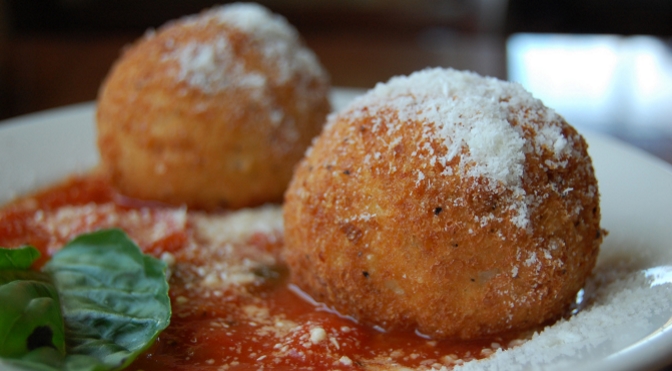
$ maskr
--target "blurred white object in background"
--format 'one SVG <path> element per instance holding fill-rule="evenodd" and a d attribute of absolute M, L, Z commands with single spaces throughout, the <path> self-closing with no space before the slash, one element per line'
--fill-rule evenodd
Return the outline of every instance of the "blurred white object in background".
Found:
<path fill-rule="evenodd" d="M 637 131 L 651 129 L 662 130 L 672 134 L 672 51 L 659 39 L 648 36 L 579 35 L 539 34 L 513 34 L 507 42 L 508 79 L 519 83 L 567 119 L 571 124 L 606 131 L 613 129 Z"/>

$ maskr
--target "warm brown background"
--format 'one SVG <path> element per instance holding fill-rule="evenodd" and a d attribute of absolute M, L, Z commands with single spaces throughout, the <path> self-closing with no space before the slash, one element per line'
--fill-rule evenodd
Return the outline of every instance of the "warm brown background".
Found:
<path fill-rule="evenodd" d="M 407 0 L 260 0 L 263 4 L 287 17 L 296 27 L 330 72 L 334 86 L 370 87 L 397 74 L 405 74 L 429 66 L 452 66 L 506 79 L 505 42 L 508 35 L 518 32 L 609 33 L 625 35 L 638 34 L 654 35 L 672 45 L 672 1 L 666 0 Z M 99 85 L 123 47 L 137 38 L 148 28 L 157 27 L 170 19 L 197 12 L 218 2 L 203 0 L 0 0 L 0 120 L 36 111 L 95 99 Z M 608 132 L 672 163 L 672 132 L 643 132 L 635 128 L 617 128 Z"/>

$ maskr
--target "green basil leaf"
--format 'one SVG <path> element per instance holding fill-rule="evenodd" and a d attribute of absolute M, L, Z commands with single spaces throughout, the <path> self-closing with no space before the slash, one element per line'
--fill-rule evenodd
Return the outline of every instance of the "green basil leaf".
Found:
<path fill-rule="evenodd" d="M 42 348 L 34 351 L 25 356 L 20 359 L 0 359 L 0 370 L 7 371 L 110 371 L 109 367 L 101 363 L 100 360 L 90 356 L 78 355 L 69 355 L 64 358 L 50 348 Z"/>
<path fill-rule="evenodd" d="M 25 270 L 31 267 L 31 266 L 40 256 L 40 251 L 30 245 L 25 247 L 12 249 L 0 248 L 0 270 L 7 270 L 11 269 L 20 270 Z"/>
<path fill-rule="evenodd" d="M 44 273 L 27 270 L 39 256 L 39 251 L 31 247 L 19 249 L 0 249 L 0 369 L 11 371 L 110 371 L 124 368 L 153 343 L 157 336 L 169 323 L 171 312 L 164 262 L 144 254 L 122 231 L 114 229 L 79 236 L 56 253 L 43 269 Z"/>
<path fill-rule="evenodd" d="M 21 357 L 36 349 L 45 347 L 51 349 L 61 356 L 65 355 L 64 323 L 61 314 L 57 291 L 46 274 L 28 270 L 40 256 L 40 252 L 32 246 L 27 247 L 12 249 L 0 248 L 0 357 L 7 358 L 14 358 Z"/>
<path fill-rule="evenodd" d="M 165 263 L 142 252 L 121 230 L 110 229 L 79 236 L 54 255 L 42 270 L 50 275 L 59 293 L 65 326 L 67 353 L 66 370 L 94 370 L 86 367 L 95 366 L 86 360 L 94 359 L 109 370 L 123 369 L 152 344 L 160 332 L 168 326 L 171 314 Z"/>
<path fill-rule="evenodd" d="M 5 281 L 6 283 L 0 285 L 0 357 L 17 358 L 23 356 L 36 349 L 44 347 L 51 348 L 63 357 L 65 354 L 65 344 L 64 325 L 59 304 L 58 295 L 55 288 L 51 283 L 45 282 L 45 276 L 37 272 L 23 271 L 0 271 L 0 282 Z"/>
<path fill-rule="evenodd" d="M 64 357 L 52 348 L 45 347 L 37 349 L 18 359 L 13 359 L 9 358 L 3 359 L 0 358 L 0 369 L 4 371 L 58 371 L 65 370 L 64 365 Z"/>

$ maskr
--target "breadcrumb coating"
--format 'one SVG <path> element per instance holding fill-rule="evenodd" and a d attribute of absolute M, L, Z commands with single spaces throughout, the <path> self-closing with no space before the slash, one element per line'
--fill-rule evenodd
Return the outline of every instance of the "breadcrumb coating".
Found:
<path fill-rule="evenodd" d="M 100 91 L 97 117 L 99 146 L 103 167 L 117 187 L 127 196 L 205 208 L 237 208 L 281 201 L 294 167 L 315 135 L 319 133 L 330 109 L 328 76 L 313 53 L 302 42 L 296 30 L 283 18 L 256 4 L 232 4 L 218 7 L 168 23 L 156 31 L 151 31 L 124 52 L 109 74 Z"/>
<path fill-rule="evenodd" d="M 411 329 L 434 338 L 470 339 L 543 325 L 565 314 L 594 267 L 602 237 L 598 190 L 586 142 L 565 120 L 517 85 L 467 72 L 439 68 L 421 71 L 380 84 L 340 112 L 329 117 L 327 125 L 299 165 L 285 197 L 284 215 L 286 247 L 285 254 L 294 282 L 312 297 L 359 321 L 386 329 Z"/>

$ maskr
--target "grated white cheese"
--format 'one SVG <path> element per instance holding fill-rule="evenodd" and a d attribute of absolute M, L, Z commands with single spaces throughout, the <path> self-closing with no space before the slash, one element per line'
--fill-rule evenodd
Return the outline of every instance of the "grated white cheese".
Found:
<path fill-rule="evenodd" d="M 352 360 L 348 357 L 344 355 L 339 360 L 339 362 L 345 366 L 350 366 L 353 364 Z"/>
<path fill-rule="evenodd" d="M 268 205 L 252 209 L 243 209 L 233 213 L 219 214 L 193 213 L 192 216 L 196 233 L 211 244 L 216 245 L 225 245 L 228 243 L 238 243 L 247 240 L 252 234 L 259 233 L 265 234 L 270 238 L 275 238 L 279 232 L 283 230 L 282 209 L 272 205 Z"/>
<path fill-rule="evenodd" d="M 499 194 L 503 188 L 509 191 L 508 208 L 514 212 L 513 223 L 520 228 L 528 228 L 530 207 L 535 201 L 535 195 L 527 195 L 523 185 L 526 154 L 533 152 L 538 155 L 548 150 L 552 157 L 549 166 L 558 167 L 565 166 L 566 162 L 562 160 L 572 149 L 571 138 L 566 138 L 562 131 L 563 120 L 552 110 L 547 108 L 519 85 L 481 76 L 474 73 L 448 69 L 434 68 L 416 72 L 408 76 L 394 77 L 386 83 L 380 83 L 371 91 L 355 100 L 338 115 L 329 116 L 328 127 L 332 125 L 340 118 L 355 120 L 367 117 L 376 117 L 372 131 L 384 130 L 379 121 L 387 122 L 386 132 L 390 149 L 399 143 L 404 131 L 399 129 L 410 122 L 419 122 L 424 125 L 422 143 L 417 143 L 422 152 L 414 152 L 415 157 L 421 155 L 431 164 L 441 163 L 445 168 L 443 176 L 453 176 L 453 168 L 446 165 L 455 158 L 459 159 L 458 175 L 485 180 L 486 188 Z M 439 155 L 433 151 L 430 142 L 440 142 L 446 149 L 445 154 Z M 526 138 L 524 132 L 529 129 L 536 134 L 530 139 Z M 417 181 L 418 185 L 426 176 L 418 170 Z M 380 156 L 375 154 L 374 159 L 378 160 Z"/>
<path fill-rule="evenodd" d="M 625 263 L 620 268 L 612 264 L 605 264 L 597 269 L 594 276 L 589 279 L 586 291 L 593 292 L 588 304 L 583 310 L 571 317 L 562 320 L 534 335 L 530 340 L 510 345 L 515 347 L 506 350 L 498 349 L 488 358 L 469 362 L 455 368 L 456 371 L 489 371 L 502 370 L 513 371 L 535 369 L 563 370 L 581 364 L 587 365 L 611 355 L 614 349 L 621 350 L 648 336 L 656 320 L 664 324 L 668 319 L 671 306 L 672 283 L 669 274 L 665 283 L 657 286 L 652 278 L 645 272 Z M 611 254 L 610 258 L 629 261 L 627 256 L 617 257 Z"/>
<path fill-rule="evenodd" d="M 185 81 L 192 87 L 197 87 L 207 93 L 214 93 L 229 88 L 241 88 L 259 91 L 256 98 L 263 98 L 261 93 L 267 84 L 266 77 L 258 72 L 247 71 L 243 63 L 236 58 L 228 41 L 223 38 L 219 38 L 210 44 L 206 44 L 195 42 L 187 44 L 177 49 L 173 55 L 179 62 L 180 71 L 176 76 L 178 80 Z"/>
<path fill-rule="evenodd" d="M 281 85 L 289 82 L 297 76 L 305 74 L 326 78 L 325 73 L 313 52 L 302 45 L 298 32 L 281 16 L 274 14 L 261 5 L 249 3 L 237 3 L 215 7 L 203 13 L 187 17 L 176 23 L 179 27 L 199 29 L 208 27 L 210 23 L 240 31 L 249 37 L 249 46 L 258 50 L 261 55 L 261 62 L 265 70 L 274 72 L 263 75 L 255 71 L 254 66 L 248 66 L 243 58 L 233 49 L 227 32 L 220 32 L 217 38 L 203 42 L 194 41 L 183 45 L 172 45 L 171 51 L 165 55 L 165 60 L 177 60 L 179 64 L 178 80 L 186 82 L 193 87 L 199 88 L 207 93 L 214 93 L 229 88 L 239 88 L 256 89 L 261 97 L 268 85 Z M 310 86 L 304 85 L 308 79 L 298 79 L 296 88 L 310 90 Z"/>
<path fill-rule="evenodd" d="M 313 344 L 317 344 L 323 341 L 327 338 L 327 334 L 323 327 L 315 327 L 310 329 L 310 340 Z"/>
<path fill-rule="evenodd" d="M 180 231 L 185 228 L 187 219 L 187 208 L 123 210 L 112 203 L 90 204 L 75 206 L 65 206 L 49 212 L 39 211 L 36 216 L 36 221 L 43 225 L 51 237 L 49 245 L 50 250 L 60 247 L 64 241 L 68 241 L 80 234 L 91 232 L 98 229 L 105 228 L 118 227 L 125 230 L 133 235 L 136 243 L 143 245 L 150 245 L 169 236 L 176 231 Z"/>

